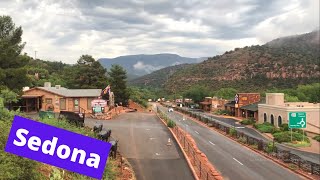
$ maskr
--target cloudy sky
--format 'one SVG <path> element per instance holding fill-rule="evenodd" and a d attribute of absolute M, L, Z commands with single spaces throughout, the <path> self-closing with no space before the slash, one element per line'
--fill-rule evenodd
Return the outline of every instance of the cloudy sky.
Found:
<path fill-rule="evenodd" d="M 319 0 L 42 0 L 0 0 L 0 15 L 10 15 L 17 26 L 23 26 L 23 39 L 27 44 L 24 51 L 34 57 L 34 51 L 37 51 L 37 57 L 49 60 L 61 61 L 74 64 L 81 54 L 92 54 L 96 59 L 103 57 L 111 58 L 123 55 L 136 54 L 172 53 L 188 57 L 210 57 L 238 47 L 256 44 L 261 44 L 281 36 L 298 34 L 312 31 L 319 27 Z"/>

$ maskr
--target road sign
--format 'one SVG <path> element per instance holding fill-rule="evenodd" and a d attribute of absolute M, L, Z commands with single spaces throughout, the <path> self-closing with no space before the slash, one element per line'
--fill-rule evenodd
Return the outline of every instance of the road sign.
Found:
<path fill-rule="evenodd" d="M 306 128 L 307 121 L 306 118 L 306 112 L 289 112 L 289 128 Z"/>

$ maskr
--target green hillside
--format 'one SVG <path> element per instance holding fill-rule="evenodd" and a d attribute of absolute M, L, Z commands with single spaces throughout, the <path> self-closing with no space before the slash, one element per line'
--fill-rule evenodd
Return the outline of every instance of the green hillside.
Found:
<path fill-rule="evenodd" d="M 211 58 L 201 63 L 179 70 L 171 76 L 165 85 L 165 89 L 169 92 L 183 91 L 188 89 L 193 86 L 202 85 L 206 86 L 213 91 L 226 87 L 230 87 L 235 88 L 241 91 L 262 91 L 271 88 L 293 88 L 300 84 L 306 84 L 318 82 L 320 76 L 319 65 L 319 31 L 314 31 L 310 33 L 300 35 L 281 38 L 276 39 L 264 45 L 239 48 Z"/>

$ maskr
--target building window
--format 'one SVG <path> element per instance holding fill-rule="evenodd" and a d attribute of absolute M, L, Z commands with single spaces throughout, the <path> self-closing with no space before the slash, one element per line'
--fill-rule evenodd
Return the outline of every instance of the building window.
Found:
<path fill-rule="evenodd" d="M 267 115 L 268 114 L 264 113 L 264 122 L 267 122 Z"/>
<path fill-rule="evenodd" d="M 274 117 L 272 113 L 271 116 L 271 124 L 274 125 Z"/>
<path fill-rule="evenodd" d="M 52 104 L 52 98 L 45 98 L 45 103 L 48 104 Z"/>
<path fill-rule="evenodd" d="M 90 110 L 91 110 L 92 106 L 91 108 L 91 105 L 92 100 L 94 100 L 94 98 L 87 98 L 87 109 Z"/>
<path fill-rule="evenodd" d="M 66 99 L 64 98 L 60 98 L 60 110 L 66 110 Z"/>
<path fill-rule="evenodd" d="M 279 128 L 282 124 L 282 117 L 280 116 L 278 116 L 278 126 Z"/>

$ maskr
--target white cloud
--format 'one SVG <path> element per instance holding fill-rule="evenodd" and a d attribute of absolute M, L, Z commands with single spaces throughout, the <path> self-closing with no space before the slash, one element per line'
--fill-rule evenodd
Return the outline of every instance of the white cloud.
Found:
<path fill-rule="evenodd" d="M 319 26 L 319 0 L 272 0 L 268 1 L 248 0 L 203 1 L 199 0 L 181 1 L 171 1 L 167 0 L 157 1 L 111 1 L 45 0 L 16 1 L 0 0 L 0 15 L 10 15 L 17 26 L 23 26 L 23 41 L 28 42 L 24 50 L 32 57 L 37 50 L 37 57 L 42 59 L 62 61 L 68 63 L 75 63 L 82 54 L 90 54 L 97 59 L 103 57 L 113 57 L 130 54 L 176 53 L 182 56 L 191 57 L 209 57 L 237 47 L 249 46 L 255 44 L 262 44 L 280 36 L 292 35 L 312 31 Z M 137 68 L 153 69 L 158 67 L 142 64 L 136 64 Z"/>
<path fill-rule="evenodd" d="M 138 61 L 137 63 L 133 65 L 133 68 L 136 70 L 140 70 L 144 71 L 148 73 L 150 73 L 156 70 L 163 68 L 163 66 L 155 66 L 147 64 L 142 63 L 144 62 Z"/>

